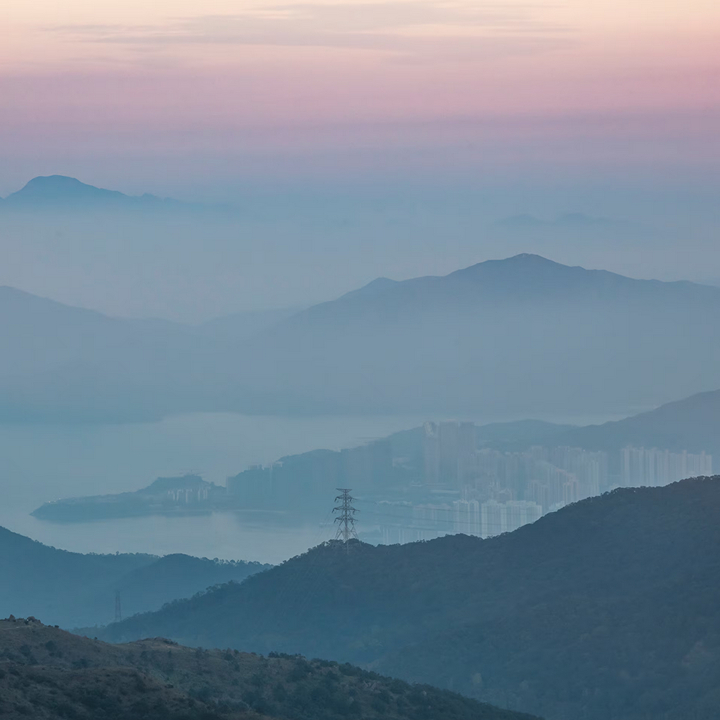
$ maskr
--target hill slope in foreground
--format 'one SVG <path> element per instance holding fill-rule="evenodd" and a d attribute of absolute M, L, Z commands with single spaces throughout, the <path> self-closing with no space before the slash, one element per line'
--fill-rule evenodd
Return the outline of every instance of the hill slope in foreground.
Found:
<path fill-rule="evenodd" d="M 235 586 L 228 586 L 106 628 L 105 638 L 118 641 L 161 635 L 192 645 L 236 647 L 259 652 L 278 650 L 353 662 L 412 681 L 430 682 L 492 703 L 561 720 L 675 720 L 716 718 L 720 692 L 720 476 L 691 479 L 660 488 L 622 489 L 566 507 L 512 533 L 487 540 L 459 535 L 424 543 L 374 547 L 357 543 L 348 555 L 327 544 Z"/>
<path fill-rule="evenodd" d="M 115 646 L 64 632 L 35 620 L 0 620 L 0 715 L 5 718 L 74 718 L 78 720 L 200 720 L 243 719 L 332 720 L 351 717 L 362 718 L 454 720 L 533 720 L 528 716 L 497 709 L 452 693 L 425 686 L 413 686 L 347 665 L 288 656 L 267 658 L 235 651 L 188 649 L 166 640 L 156 639 Z"/>

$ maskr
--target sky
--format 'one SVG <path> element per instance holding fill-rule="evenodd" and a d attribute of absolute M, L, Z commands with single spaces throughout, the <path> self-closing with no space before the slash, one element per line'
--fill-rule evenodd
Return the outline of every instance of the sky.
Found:
<path fill-rule="evenodd" d="M 716 129 L 720 114 L 720 4 L 712 0 L 506 0 L 493 2 L 424 0 L 306 2 L 229 0 L 104 0 L 98 1 L 4 0 L 0 9 L 0 151 L 5 163 L 0 175 L 0 194 L 7 194 L 34 175 L 60 171 L 84 176 L 88 181 L 137 192 L 149 190 L 193 196 L 217 194 L 219 186 L 257 180 L 292 183 L 305 176 L 349 180 L 357 176 L 423 177 L 442 172 L 460 178 L 488 165 L 505 178 L 519 172 L 543 177 L 549 164 L 561 175 L 672 172 L 691 178 L 715 174 L 720 151 Z"/>
<path fill-rule="evenodd" d="M 192 201 L 232 203 L 253 222 L 200 236 L 197 228 L 170 229 L 173 245 L 155 227 L 148 230 L 156 247 L 133 229 L 139 249 L 117 230 L 87 251 L 94 228 L 53 227 L 49 232 L 5 227 L 0 243 L 10 260 L 0 271 L 0 282 L 116 313 L 198 318 L 240 310 L 303 304 L 334 296 L 381 275 L 399 278 L 446 272 L 471 263 L 516 252 L 537 252 L 559 260 L 639 276 L 720 282 L 720 202 L 720 4 L 715 0 L 371 0 L 367 1 L 133 0 L 2 0 L 0 12 L 0 196 L 6 196 L 37 175 L 62 174 L 132 194 L 148 192 Z M 552 226 L 553 218 L 578 211 L 609 222 L 577 235 Z M 539 231 L 497 229 L 505 216 L 532 213 L 550 223 Z M 172 275 L 163 274 L 169 249 L 176 253 Z M 55 239 L 74 237 L 72 252 Z"/>

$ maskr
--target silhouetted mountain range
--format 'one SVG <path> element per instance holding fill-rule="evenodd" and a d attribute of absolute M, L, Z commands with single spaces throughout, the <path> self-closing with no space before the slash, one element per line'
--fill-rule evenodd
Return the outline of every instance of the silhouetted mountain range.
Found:
<path fill-rule="evenodd" d="M 350 717 L 372 720 L 533 720 L 530 716 L 504 710 L 428 686 L 413 686 L 345 664 L 287 656 L 263 657 L 231 650 L 193 650 L 159 638 L 116 647 L 44 625 L 32 617 L 0 620 L 0 714 L 5 718 L 72 718 L 82 720 L 339 720 Z"/>
<path fill-rule="evenodd" d="M 681 282 L 669 283 L 632 279 L 611 273 L 564 266 L 531 254 L 483 263 L 441 277 L 428 277 L 399 282 L 381 279 L 335 300 L 289 315 L 283 311 L 221 320 L 196 327 L 161 322 L 120 320 L 46 300 L 8 288 L 0 290 L 0 328 L 8 347 L 0 361 L 0 394 L 3 419 L 139 419 L 192 410 L 258 412 L 396 412 L 524 415 L 621 412 L 720 387 L 720 288 Z"/>
<path fill-rule="evenodd" d="M 97 312 L 68 306 L 4 286 L 0 291 L 0 328 L 4 351 L 0 360 L 0 413 L 3 421 L 44 420 L 72 421 L 76 420 L 135 419 L 158 417 L 156 407 L 181 409 L 189 401 L 185 391 L 207 374 L 199 363 L 206 350 L 180 326 L 157 327 L 108 317 Z M 195 365 L 199 369 L 193 379 Z"/>
<path fill-rule="evenodd" d="M 128 208 L 155 207 L 165 205 L 183 205 L 178 201 L 162 198 L 149 194 L 138 196 L 130 196 L 117 191 L 99 188 L 82 182 L 74 178 L 60 175 L 37 177 L 31 180 L 20 190 L 8 196 L 3 203 L 5 208 L 28 208 L 40 209 L 48 207 L 63 207 L 71 209 L 97 207 L 114 208 Z"/>
<path fill-rule="evenodd" d="M 68 628 L 108 623 L 114 618 L 115 591 L 121 591 L 121 610 L 127 616 L 143 611 L 160 608 L 164 603 L 190 596 L 216 584 L 241 580 L 268 567 L 259 563 L 227 562 L 196 558 L 179 554 L 160 557 L 142 554 L 86 555 L 54 549 L 0 527 L 0 614 L 32 614 Z"/>
<path fill-rule="evenodd" d="M 460 535 L 423 543 L 374 547 L 351 541 L 348 553 L 340 543 L 328 543 L 252 578 L 108 627 L 102 637 L 116 642 L 161 635 L 192 645 L 237 647 L 260 652 L 277 650 L 354 662 L 413 681 L 430 681 L 483 700 L 561 720 L 677 720 L 714 718 L 720 702 L 720 565 L 717 549 L 720 544 L 720 477 L 687 480 L 662 488 L 623 489 L 564 508 L 514 532 L 486 540 Z"/>
<path fill-rule="evenodd" d="M 299 406 L 391 411 L 501 412 L 508 413 L 618 411 L 717 388 L 720 384 L 720 334 L 715 332 L 720 314 L 720 290 L 685 282 L 668 283 L 632 279 L 611 273 L 564 266 L 534 255 L 521 255 L 505 260 L 484 262 L 443 277 L 428 277 L 398 282 L 383 280 L 298 314 L 258 335 L 244 366 L 256 392 L 278 393 Z"/>

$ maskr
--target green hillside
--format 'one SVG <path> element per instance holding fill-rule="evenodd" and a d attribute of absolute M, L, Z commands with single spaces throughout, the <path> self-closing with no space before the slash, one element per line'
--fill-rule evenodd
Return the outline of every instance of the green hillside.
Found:
<path fill-rule="evenodd" d="M 189 649 L 160 638 L 117 646 L 70 634 L 37 621 L 12 618 L 0 622 L 0 715 L 4 718 L 72 718 L 79 720 L 217 720 L 227 719 L 338 720 L 342 718 L 366 718 L 370 720 L 533 720 L 526 716 L 485 705 L 449 692 L 426 686 L 413 686 L 347 665 L 289 656 L 263 657 L 236 651 Z"/>
<path fill-rule="evenodd" d="M 716 718 L 720 692 L 720 477 L 687 480 L 664 488 L 623 489 L 573 505 L 514 532 L 487 540 L 459 535 L 411 545 L 374 547 L 354 542 L 347 554 L 331 542 L 235 586 L 228 586 L 108 628 L 103 637 L 116 641 L 163 635 L 191 645 L 233 647 L 262 652 L 276 650 L 348 661 L 414 681 L 431 682 L 493 703 L 559 720 L 676 720 Z"/>

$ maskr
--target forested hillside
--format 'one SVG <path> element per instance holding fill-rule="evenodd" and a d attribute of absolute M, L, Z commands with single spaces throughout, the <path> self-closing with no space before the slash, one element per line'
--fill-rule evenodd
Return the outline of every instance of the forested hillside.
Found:
<path fill-rule="evenodd" d="M 331 542 L 236 586 L 228 586 L 108 628 L 104 637 L 115 641 L 162 635 L 193 645 L 233 647 L 262 652 L 276 650 L 349 661 L 415 681 L 430 681 L 484 700 L 558 720 L 675 720 L 715 718 L 720 694 L 720 477 L 691 479 L 662 488 L 623 489 L 573 505 L 514 532 L 487 540 L 459 535 L 411 545 L 374 547 L 354 542 L 347 554 Z"/>
<path fill-rule="evenodd" d="M 262 720 L 338 720 L 345 717 L 375 720 L 533 720 L 529 716 L 503 710 L 428 686 L 413 686 L 345 664 L 287 656 L 264 657 L 230 650 L 192 650 L 160 638 L 117 647 L 42 625 L 34 619 L 11 619 L 0 621 L 0 715 L 4 718 L 71 718 L 75 720 Z"/>

